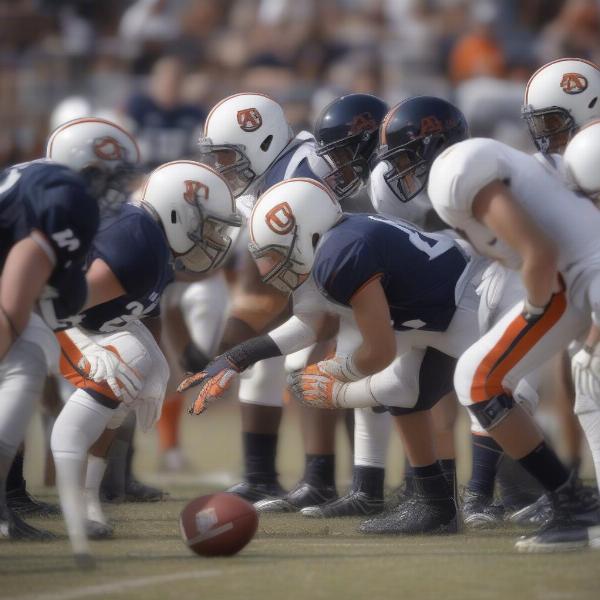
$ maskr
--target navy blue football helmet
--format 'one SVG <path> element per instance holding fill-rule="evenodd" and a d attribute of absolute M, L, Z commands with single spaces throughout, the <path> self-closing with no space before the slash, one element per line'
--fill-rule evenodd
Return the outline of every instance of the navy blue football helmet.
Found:
<path fill-rule="evenodd" d="M 338 97 L 326 106 L 315 122 L 314 133 L 317 143 L 317 154 L 325 159 L 333 170 L 323 179 L 341 200 L 355 193 L 366 183 L 370 174 L 371 161 L 378 144 L 379 128 L 388 108 L 385 102 L 373 95 L 358 93 Z"/>
<path fill-rule="evenodd" d="M 419 194 L 426 186 L 431 165 L 437 156 L 448 147 L 469 137 L 468 125 L 462 112 L 451 103 L 439 98 L 426 96 L 418 96 L 404 100 L 390 110 L 381 126 L 379 139 L 380 145 L 377 154 L 377 162 L 386 162 L 389 168 L 383 175 L 387 185 L 400 201 L 407 202 Z"/>

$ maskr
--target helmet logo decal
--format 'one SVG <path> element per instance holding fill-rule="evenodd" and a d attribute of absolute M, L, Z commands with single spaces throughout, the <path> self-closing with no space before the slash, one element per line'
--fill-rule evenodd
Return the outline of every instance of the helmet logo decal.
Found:
<path fill-rule="evenodd" d="M 420 135 L 422 137 L 436 133 L 442 132 L 445 129 L 442 123 L 437 117 L 432 115 L 421 119 L 420 128 Z"/>
<path fill-rule="evenodd" d="M 267 225 L 275 234 L 284 235 L 290 232 L 295 227 L 295 218 L 291 209 L 291 208 L 287 202 L 283 202 L 278 204 L 266 213 L 265 220 Z"/>
<path fill-rule="evenodd" d="M 586 78 L 582 75 L 578 73 L 564 73 L 561 81 L 560 86 L 564 92 L 571 95 L 578 94 L 586 90 L 588 86 L 588 82 Z"/>
<path fill-rule="evenodd" d="M 349 124 L 349 134 L 352 135 L 360 133 L 366 131 L 370 132 L 376 130 L 378 126 L 377 123 L 371 114 L 371 113 L 366 112 L 361 114 L 354 116 Z"/>
<path fill-rule="evenodd" d="M 190 204 L 194 205 L 199 194 L 202 193 L 204 199 L 207 200 L 208 199 L 209 189 L 206 185 L 198 181 L 192 180 L 185 180 L 184 183 L 186 189 L 183 195 L 185 201 Z"/>
<path fill-rule="evenodd" d="M 96 156 L 103 160 L 121 160 L 125 158 L 126 150 L 118 142 L 115 138 L 108 136 L 107 136 L 94 140 L 93 149 Z"/>
<path fill-rule="evenodd" d="M 240 127 L 243 131 L 247 132 L 251 132 L 255 131 L 261 127 L 262 123 L 262 118 L 259 112 L 256 108 L 249 108 L 237 111 L 237 120 Z"/>

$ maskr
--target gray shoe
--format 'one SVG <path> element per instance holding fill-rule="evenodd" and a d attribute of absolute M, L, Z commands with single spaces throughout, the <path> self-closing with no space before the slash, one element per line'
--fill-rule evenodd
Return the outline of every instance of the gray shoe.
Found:
<path fill-rule="evenodd" d="M 282 498 L 270 499 L 260 501 L 254 504 L 255 509 L 259 512 L 285 512 L 283 513 L 297 512 L 306 507 L 322 505 L 330 501 L 337 499 L 337 493 L 334 486 L 322 486 L 318 487 L 306 482 L 301 481 Z"/>
<path fill-rule="evenodd" d="M 352 490 L 344 496 L 321 505 L 311 506 L 305 507 L 299 511 L 304 516 L 312 518 L 332 518 L 356 516 L 368 516 L 381 513 L 384 509 L 384 504 L 383 499 L 370 496 L 363 491 L 357 490 Z"/>
<path fill-rule="evenodd" d="M 108 539 L 113 537 L 114 529 L 111 525 L 88 519 L 86 522 L 86 532 L 89 539 L 94 540 L 101 540 Z"/>
<path fill-rule="evenodd" d="M 501 505 L 493 503 L 493 498 L 466 488 L 464 489 L 462 500 L 462 514 L 465 525 L 470 528 L 479 529 L 492 528 L 501 525 L 504 521 L 504 509 Z"/>

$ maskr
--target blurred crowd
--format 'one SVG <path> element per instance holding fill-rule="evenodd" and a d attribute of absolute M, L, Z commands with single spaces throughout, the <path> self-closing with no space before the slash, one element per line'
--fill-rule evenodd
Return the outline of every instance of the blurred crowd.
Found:
<path fill-rule="evenodd" d="M 241 91 L 259 91 L 269 94 L 284 105 L 288 118 L 296 129 L 309 128 L 318 111 L 334 97 L 346 92 L 373 92 L 391 104 L 411 94 L 433 94 L 452 99 L 463 109 L 476 135 L 491 135 L 519 147 L 527 148 L 526 128 L 518 121 L 525 81 L 538 66 L 557 57 L 574 56 L 600 62 L 600 0 L 102 0 L 0 0 L 0 166 L 39 157 L 52 122 L 52 109 L 65 99 L 89 103 L 88 112 L 118 114 L 134 123 L 138 132 L 152 128 L 152 105 L 176 112 L 177 127 L 193 134 L 179 138 L 143 139 L 148 164 L 194 153 L 191 141 L 210 107 L 222 97 Z M 66 104 L 64 116 L 77 110 Z"/>

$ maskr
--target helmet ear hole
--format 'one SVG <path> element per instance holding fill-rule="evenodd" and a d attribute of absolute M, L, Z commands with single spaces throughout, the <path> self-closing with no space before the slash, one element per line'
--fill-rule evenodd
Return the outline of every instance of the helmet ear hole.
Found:
<path fill-rule="evenodd" d="M 597 96 L 593 98 L 588 105 L 588 108 L 591 109 L 596 105 L 598 98 Z"/>
<path fill-rule="evenodd" d="M 171 213 L 170 217 L 172 225 L 177 223 L 177 214 L 175 210 L 172 210 Z"/>
<path fill-rule="evenodd" d="M 316 246 L 320 238 L 320 234 L 316 233 L 314 233 L 312 237 L 312 245 L 313 249 L 317 247 Z"/>
<path fill-rule="evenodd" d="M 264 152 L 267 152 L 273 140 L 273 136 L 269 134 L 263 141 L 260 145 L 260 149 Z"/>

